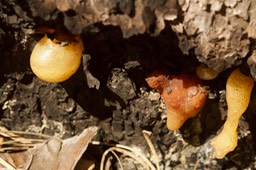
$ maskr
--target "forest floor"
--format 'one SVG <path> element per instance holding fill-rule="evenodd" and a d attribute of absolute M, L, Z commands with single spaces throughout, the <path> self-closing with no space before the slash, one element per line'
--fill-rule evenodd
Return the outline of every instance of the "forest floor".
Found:
<path fill-rule="evenodd" d="M 30 54 L 35 44 L 43 36 L 33 34 L 34 28 L 30 27 L 32 20 L 27 23 L 23 21 L 21 28 L 19 17 L 10 14 L 7 20 L 2 19 L 6 17 L 3 10 L 1 14 L 0 40 L 0 126 L 14 131 L 33 132 L 46 134 L 52 136 L 56 135 L 62 139 L 66 139 L 79 134 L 88 127 L 97 127 L 98 129 L 93 141 L 102 142 L 98 146 L 91 142 L 83 155 L 95 163 L 96 169 L 99 169 L 102 153 L 112 145 L 120 144 L 134 148 L 147 157 L 151 156 L 151 151 L 143 134 L 143 130 L 151 132 L 150 139 L 156 151 L 161 169 L 210 169 L 256 169 L 255 154 L 255 138 L 256 130 L 255 99 L 256 91 L 252 92 L 252 100 L 244 116 L 240 121 L 238 130 L 239 138 L 238 147 L 224 158 L 219 160 L 212 157 L 212 151 L 209 145 L 211 138 L 216 135 L 223 125 L 227 109 L 225 98 L 225 89 L 226 81 L 232 69 L 222 71 L 216 79 L 202 82 L 209 90 L 208 98 L 204 107 L 197 116 L 188 120 L 179 131 L 169 131 L 166 126 L 165 106 L 159 93 L 148 86 L 145 79 L 152 71 L 161 68 L 166 68 L 175 72 L 195 74 L 195 68 L 200 64 L 194 55 L 183 55 L 177 44 L 178 39 L 168 26 L 157 36 L 153 36 L 146 34 L 133 36 L 129 38 L 123 38 L 122 33 L 118 27 L 108 26 L 97 24 L 87 32 L 81 34 L 84 43 L 85 53 L 88 60 L 86 66 L 82 64 L 76 73 L 67 81 L 60 83 L 49 83 L 41 80 L 35 76 L 31 70 L 29 63 Z M 144 169 L 137 162 L 123 154 L 119 154 L 120 158 L 125 170 Z M 111 168 L 116 169 L 121 168 L 118 162 L 112 155 Z"/>

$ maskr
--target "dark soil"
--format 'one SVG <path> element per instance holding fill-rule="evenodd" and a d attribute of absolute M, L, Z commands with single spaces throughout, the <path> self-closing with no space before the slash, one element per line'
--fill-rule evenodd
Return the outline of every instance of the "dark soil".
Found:
<path fill-rule="evenodd" d="M 178 46 L 178 39 L 167 24 L 165 28 L 158 36 L 153 36 L 147 33 L 124 38 L 119 27 L 107 26 L 98 23 L 87 27 L 81 34 L 85 48 L 85 57 L 91 56 L 86 66 L 82 64 L 77 72 L 67 81 L 60 83 L 47 83 L 37 78 L 30 69 L 29 60 L 31 52 L 35 44 L 42 36 L 32 34 L 34 28 L 41 26 L 65 28 L 62 21 L 63 16 L 58 15 L 50 21 L 46 21 L 39 17 L 32 16 L 29 7 L 21 5 L 17 2 L 5 2 L 1 4 L 0 19 L 0 108 L 0 125 L 12 130 L 30 131 L 52 135 L 58 135 L 63 138 L 70 137 L 80 133 L 85 127 L 96 126 L 100 128 L 94 140 L 112 144 L 116 143 L 139 148 L 147 155 L 150 151 L 142 134 L 142 130 L 152 131 L 151 139 L 161 159 L 161 169 L 193 169 L 198 161 L 197 169 L 256 169 L 255 161 L 256 109 L 255 103 L 256 91 L 253 91 L 250 105 L 240 123 L 238 132 L 240 137 L 238 147 L 221 161 L 211 157 L 212 152 L 208 142 L 215 135 L 224 123 L 227 108 L 225 98 L 225 84 L 228 76 L 233 68 L 222 71 L 215 80 L 202 82 L 209 88 L 209 99 L 199 115 L 187 121 L 179 131 L 169 131 L 166 126 L 165 108 L 159 93 L 149 88 L 145 80 L 146 76 L 156 69 L 167 68 L 171 72 L 180 73 L 195 74 L 195 68 L 199 63 L 192 50 L 189 55 L 183 55 Z M 93 150 L 93 155 L 98 161 L 103 147 L 89 146 L 88 153 Z M 127 160 L 129 165 L 126 169 L 135 169 L 134 161 Z M 248 71 L 245 64 L 239 66 Z M 99 153 L 94 151 L 98 149 Z"/>

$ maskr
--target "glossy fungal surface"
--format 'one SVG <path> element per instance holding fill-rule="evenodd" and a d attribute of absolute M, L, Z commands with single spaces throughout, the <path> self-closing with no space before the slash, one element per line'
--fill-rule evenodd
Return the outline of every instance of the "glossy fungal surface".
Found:
<path fill-rule="evenodd" d="M 204 64 L 200 64 L 196 69 L 196 72 L 199 78 L 203 80 L 210 80 L 214 79 L 218 76 L 218 72 L 208 67 Z"/>
<path fill-rule="evenodd" d="M 63 35 L 58 35 L 58 37 L 52 40 L 45 35 L 35 46 L 32 52 L 30 59 L 30 65 L 32 70 L 36 76 L 45 81 L 50 82 L 61 82 L 66 80 L 72 76 L 77 70 L 80 64 L 83 50 L 83 44 L 82 40 L 79 36 Z"/>
<path fill-rule="evenodd" d="M 254 82 L 252 78 L 243 74 L 238 70 L 240 69 L 237 69 L 232 72 L 227 81 L 226 86 L 226 99 L 228 108 L 227 119 L 221 132 L 214 138 L 213 139 L 211 143 L 212 147 L 214 150 L 214 155 L 215 157 L 220 159 L 224 157 L 229 152 L 234 150 L 237 145 L 238 138 L 237 133 L 237 129 L 239 121 L 240 118 L 247 108 L 249 104 L 252 89 L 254 85 Z"/>
<path fill-rule="evenodd" d="M 176 130 L 180 128 L 188 118 L 196 116 L 203 106 L 205 102 L 207 97 L 207 93 L 204 87 L 200 84 L 200 80 L 197 77 L 188 75 L 174 75 L 165 73 L 160 71 L 161 72 L 155 72 L 145 79 L 150 87 L 156 89 L 160 92 L 167 109 L 167 126 L 169 130 Z"/>

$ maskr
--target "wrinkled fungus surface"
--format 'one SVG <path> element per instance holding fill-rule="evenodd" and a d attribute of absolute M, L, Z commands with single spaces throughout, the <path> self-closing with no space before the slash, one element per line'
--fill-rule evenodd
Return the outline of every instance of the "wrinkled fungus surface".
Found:
<path fill-rule="evenodd" d="M 215 157 L 220 159 L 224 157 L 229 152 L 234 150 L 237 145 L 238 136 L 237 135 L 237 129 L 239 121 L 240 118 L 247 108 L 249 103 L 250 99 L 251 92 L 254 85 L 254 82 L 252 78 L 248 76 L 246 76 L 239 71 L 239 69 L 237 69 L 232 72 L 227 81 L 226 88 L 226 99 L 228 107 L 227 119 L 221 132 L 214 138 L 213 137 L 212 143 L 211 143 L 214 150 L 214 155 Z"/>
<path fill-rule="evenodd" d="M 200 80 L 197 77 L 189 75 L 175 75 L 167 74 L 163 72 L 156 72 L 145 79 L 150 87 L 158 90 L 161 94 L 167 109 L 167 126 L 169 130 L 176 130 L 180 128 L 187 119 L 196 116 L 197 114 L 203 106 L 205 102 L 207 97 L 207 93 L 204 87 L 200 84 Z"/>

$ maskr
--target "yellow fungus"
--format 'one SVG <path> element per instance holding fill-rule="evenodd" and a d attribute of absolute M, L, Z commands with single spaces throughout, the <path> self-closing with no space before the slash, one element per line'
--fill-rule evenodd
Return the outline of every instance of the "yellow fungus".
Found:
<path fill-rule="evenodd" d="M 232 72 L 227 81 L 226 88 L 226 99 L 228 108 L 227 119 L 221 132 L 214 138 L 213 139 L 211 143 L 212 147 L 214 150 L 214 155 L 215 157 L 220 159 L 224 157 L 229 152 L 234 150 L 237 145 L 238 136 L 237 135 L 237 129 L 239 121 L 240 118 L 247 108 L 249 103 L 250 99 L 251 92 L 254 85 L 254 82 L 252 78 L 248 76 L 246 76 L 239 71 L 239 69 L 237 69 Z"/>
<path fill-rule="evenodd" d="M 58 35 L 57 39 L 51 40 L 45 35 L 35 46 L 33 50 L 31 55 L 30 62 L 31 68 L 35 75 L 41 79 L 45 81 L 52 82 L 61 82 L 66 80 L 72 76 L 77 70 L 80 64 L 83 50 L 83 42 L 79 36 L 63 35 Z"/>
<path fill-rule="evenodd" d="M 218 72 L 208 67 L 204 64 L 200 64 L 196 69 L 196 72 L 199 78 L 203 80 L 211 80 L 217 77 L 218 76 Z"/>

